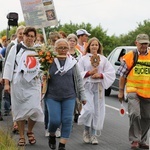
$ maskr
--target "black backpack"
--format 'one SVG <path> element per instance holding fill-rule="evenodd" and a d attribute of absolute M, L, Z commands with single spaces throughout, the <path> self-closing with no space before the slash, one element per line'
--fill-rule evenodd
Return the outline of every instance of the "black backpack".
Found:
<path fill-rule="evenodd" d="M 5 57 L 4 66 L 7 59 L 9 53 L 12 46 L 16 44 L 13 43 L 10 43 L 10 45 L 8 51 L 5 56 Z M 16 47 L 17 47 L 16 56 L 20 50 L 22 46 L 21 42 L 20 44 L 19 42 Z"/>
<path fill-rule="evenodd" d="M 133 64 L 129 70 L 127 74 L 128 77 L 128 75 L 132 69 L 136 64 L 138 60 L 138 50 L 136 49 L 134 50 L 133 51 L 133 57 L 134 55 L 133 60 Z"/>
<path fill-rule="evenodd" d="M 23 44 L 19 43 L 18 42 L 17 46 L 16 50 L 17 48 L 16 54 L 16 56 L 22 47 L 22 45 Z"/>

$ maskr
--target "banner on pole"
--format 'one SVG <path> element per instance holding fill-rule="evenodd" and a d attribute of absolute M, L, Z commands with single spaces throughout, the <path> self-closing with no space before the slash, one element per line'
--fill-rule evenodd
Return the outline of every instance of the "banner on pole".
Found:
<path fill-rule="evenodd" d="M 42 28 L 50 26 L 54 26 L 58 24 L 57 18 L 54 6 L 53 0 L 20 0 L 21 5 L 24 17 L 25 22 L 27 26 L 32 26 L 36 28 Z"/>

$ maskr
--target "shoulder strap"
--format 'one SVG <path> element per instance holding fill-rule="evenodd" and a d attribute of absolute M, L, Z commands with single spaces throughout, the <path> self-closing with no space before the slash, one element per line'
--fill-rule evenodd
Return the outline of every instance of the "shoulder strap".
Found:
<path fill-rule="evenodd" d="M 5 57 L 4 64 L 5 65 L 8 55 L 12 46 L 15 45 L 12 41 L 10 44 L 9 43 L 6 49 Z"/>
<path fill-rule="evenodd" d="M 16 56 L 22 47 L 22 44 L 20 43 L 18 43 L 16 47 Z M 18 67 L 18 64 L 16 60 L 15 59 L 15 63 Z M 14 66 L 14 68 L 15 68 L 15 67 Z"/>
<path fill-rule="evenodd" d="M 133 68 L 136 64 L 138 60 L 138 52 L 136 48 L 135 50 L 133 50 L 134 57 L 133 60 L 133 66 L 132 66 Z"/>
<path fill-rule="evenodd" d="M 6 49 L 5 58 L 5 62 L 6 60 L 11 48 L 12 48 L 13 45 L 16 45 L 12 42 L 9 44 L 8 45 Z"/>
<path fill-rule="evenodd" d="M 16 56 L 20 50 L 22 46 L 21 42 L 20 44 L 19 42 L 17 45 L 16 52 Z"/>
<path fill-rule="evenodd" d="M 127 74 L 127 77 L 128 75 L 132 69 L 136 64 L 138 60 L 138 52 L 136 48 L 134 51 L 133 49 L 133 64 L 129 70 Z"/>

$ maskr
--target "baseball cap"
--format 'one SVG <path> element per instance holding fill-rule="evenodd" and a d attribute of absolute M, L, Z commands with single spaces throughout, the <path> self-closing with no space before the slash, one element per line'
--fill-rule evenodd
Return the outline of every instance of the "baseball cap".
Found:
<path fill-rule="evenodd" d="M 142 43 L 150 43 L 149 38 L 150 37 L 146 34 L 139 34 L 138 36 L 137 34 L 136 40 L 137 42 Z"/>
<path fill-rule="evenodd" d="M 80 29 L 76 31 L 77 37 L 79 35 L 83 35 L 84 34 L 90 36 L 92 34 L 88 33 L 85 29 Z"/>

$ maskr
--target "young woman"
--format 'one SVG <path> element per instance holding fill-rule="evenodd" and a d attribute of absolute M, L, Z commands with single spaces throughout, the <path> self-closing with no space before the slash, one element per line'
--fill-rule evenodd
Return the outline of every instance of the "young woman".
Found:
<path fill-rule="evenodd" d="M 107 59 L 107 58 L 102 55 L 102 45 L 97 38 L 94 37 L 89 40 L 88 45 L 86 49 L 86 55 L 83 56 L 79 61 L 79 68 L 81 72 L 82 77 L 84 81 L 85 93 L 86 93 L 87 101 L 86 105 L 83 106 L 81 111 L 81 115 L 79 116 L 78 123 L 80 125 L 85 125 L 84 131 L 83 134 L 83 139 L 85 143 L 98 144 L 97 136 L 101 130 L 102 130 L 105 116 L 105 100 L 104 91 L 114 82 L 115 78 L 115 71 L 114 69 Z"/>
<path fill-rule="evenodd" d="M 78 39 L 76 35 L 74 34 L 70 34 L 67 36 L 67 40 L 68 42 L 70 47 L 69 52 L 74 58 L 76 58 L 77 61 L 81 58 L 82 54 L 76 47 Z"/>
<path fill-rule="evenodd" d="M 69 44 L 70 48 L 69 50 L 69 54 L 70 54 L 75 58 L 76 58 L 77 61 L 79 61 L 79 60 L 82 56 L 82 54 L 76 47 L 78 40 L 77 36 L 76 35 L 72 33 L 73 34 L 69 34 L 67 37 L 67 40 Z M 80 115 L 80 113 L 82 107 L 82 103 L 80 103 L 80 102 L 77 98 L 76 101 L 74 113 L 74 121 L 76 124 L 78 120 L 78 116 Z"/>
<path fill-rule="evenodd" d="M 23 42 L 23 34 L 25 27 L 26 26 L 20 25 L 16 30 L 16 34 L 15 32 L 16 37 L 15 40 L 13 36 L 12 40 L 8 45 L 6 49 L 5 58 L 5 59 L 4 66 L 7 59 L 9 53 L 12 46 L 21 42 L 22 40 Z M 12 129 L 13 133 L 17 133 L 18 135 L 18 126 L 16 121 L 14 121 L 13 124 L 13 131 Z M 11 102 L 11 100 L 10 93 L 7 93 L 9 95 L 10 99 Z M 7 92 L 3 92 L 5 93 Z"/>

